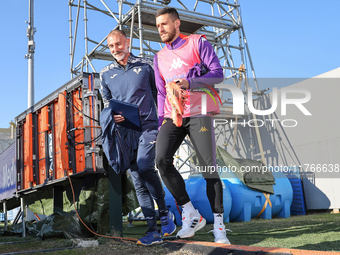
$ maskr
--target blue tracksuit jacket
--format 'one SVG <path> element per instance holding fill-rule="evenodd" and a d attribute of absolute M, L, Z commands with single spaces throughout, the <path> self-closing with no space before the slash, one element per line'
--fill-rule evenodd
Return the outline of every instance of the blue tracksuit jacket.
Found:
<path fill-rule="evenodd" d="M 154 74 L 151 61 L 137 57 L 131 54 L 128 59 L 127 65 L 124 67 L 120 65 L 115 61 L 103 68 L 100 73 L 101 86 L 101 90 L 104 103 L 104 108 L 100 117 L 100 122 L 102 129 L 102 141 L 103 149 L 113 169 L 118 173 L 122 173 L 128 169 L 130 161 L 136 158 L 136 151 L 139 145 L 138 142 L 143 135 L 141 142 L 146 143 L 150 143 L 154 141 L 157 134 L 158 124 L 158 120 L 156 108 L 157 96 L 157 91 L 154 78 Z M 112 115 L 112 111 L 108 107 L 111 98 L 122 101 L 138 105 L 140 113 L 142 128 L 141 132 L 130 130 L 114 123 L 114 119 Z"/>
<path fill-rule="evenodd" d="M 157 92 L 152 65 L 152 61 L 147 60 L 142 58 L 136 57 L 131 54 L 128 59 L 127 65 L 124 68 L 115 61 L 102 69 L 100 73 L 101 85 L 101 89 L 104 102 L 104 105 L 107 106 L 108 101 L 112 98 L 122 101 L 138 105 L 139 107 L 142 125 L 143 130 L 153 128 L 154 123 L 158 121 L 156 108 L 157 96 Z"/>

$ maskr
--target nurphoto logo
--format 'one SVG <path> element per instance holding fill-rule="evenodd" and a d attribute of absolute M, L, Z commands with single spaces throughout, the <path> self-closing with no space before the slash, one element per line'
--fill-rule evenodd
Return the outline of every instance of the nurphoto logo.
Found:
<path fill-rule="evenodd" d="M 303 104 L 307 103 L 311 98 L 311 92 L 305 89 L 289 88 L 282 88 L 280 93 L 281 113 L 283 116 L 287 115 L 287 105 L 295 105 L 304 115 L 308 116 L 312 115 Z M 248 88 L 247 95 L 247 103 L 250 113 L 257 115 L 269 115 L 275 112 L 279 103 L 278 93 L 278 89 L 274 87 L 272 93 L 272 104 L 270 109 L 261 110 L 254 108 L 252 96 L 253 95 L 252 88 Z M 228 89 L 232 93 L 233 99 L 233 115 L 244 115 L 245 111 L 244 107 L 245 103 L 244 95 L 241 89 L 235 86 L 231 85 L 224 84 L 224 88 Z M 255 120 L 251 120 L 247 121 L 243 120 L 243 122 L 232 122 L 232 119 L 229 123 L 227 119 L 214 119 L 214 127 L 218 124 L 226 124 L 228 123 L 232 125 L 240 124 L 244 126 L 248 124 L 251 128 L 257 125 L 254 124 Z M 280 121 L 284 127 L 294 127 L 298 124 L 296 120 L 292 119 L 278 120 L 280 119 L 266 119 L 266 122 L 270 122 L 273 126 L 275 122 Z M 207 97 L 204 93 L 201 98 L 201 105 L 202 103 L 201 111 L 202 115 L 207 113 Z M 289 94 L 293 93 L 300 96 L 300 98 L 289 98 Z M 256 121 L 261 122 L 257 126 L 264 126 L 265 121 L 258 119 Z"/>

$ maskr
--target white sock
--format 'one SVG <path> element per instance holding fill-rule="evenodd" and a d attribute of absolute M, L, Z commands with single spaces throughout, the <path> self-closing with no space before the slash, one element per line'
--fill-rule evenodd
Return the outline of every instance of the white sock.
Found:
<path fill-rule="evenodd" d="M 195 215 L 196 211 L 191 202 L 190 200 L 189 202 L 181 206 L 183 210 L 183 211 L 190 212 L 191 217 L 192 216 Z"/>
<path fill-rule="evenodd" d="M 224 225 L 223 220 L 223 213 L 213 213 L 214 215 L 214 228 L 218 228 L 219 226 Z"/>

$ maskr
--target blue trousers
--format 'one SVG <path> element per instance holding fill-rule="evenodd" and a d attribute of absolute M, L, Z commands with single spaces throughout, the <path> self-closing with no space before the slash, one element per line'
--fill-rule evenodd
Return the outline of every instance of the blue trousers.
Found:
<path fill-rule="evenodd" d="M 158 130 L 154 130 L 150 131 L 144 131 L 139 138 L 139 142 L 136 161 L 136 164 L 132 165 L 129 170 L 133 181 L 137 196 L 140 206 L 148 224 L 150 231 L 154 231 L 157 230 L 156 212 L 154 206 L 153 198 L 158 205 L 159 211 L 166 211 L 167 209 L 164 198 L 165 194 L 160 178 L 155 168 L 155 144 Z"/>

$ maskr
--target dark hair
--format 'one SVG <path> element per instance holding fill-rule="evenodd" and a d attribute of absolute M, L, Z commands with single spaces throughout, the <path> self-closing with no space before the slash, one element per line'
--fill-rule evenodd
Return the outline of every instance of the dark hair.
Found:
<path fill-rule="evenodd" d="M 164 8 L 157 10 L 155 17 L 157 18 L 157 17 L 165 14 L 169 14 L 172 20 L 174 21 L 178 19 L 179 19 L 179 15 L 176 9 L 174 8 L 168 7 L 164 7 Z"/>
<path fill-rule="evenodd" d="M 119 30 L 115 29 L 116 30 L 112 30 L 108 35 L 108 37 L 112 35 L 117 34 L 117 33 L 125 37 L 126 38 L 127 38 L 126 34 L 123 30 Z"/>

